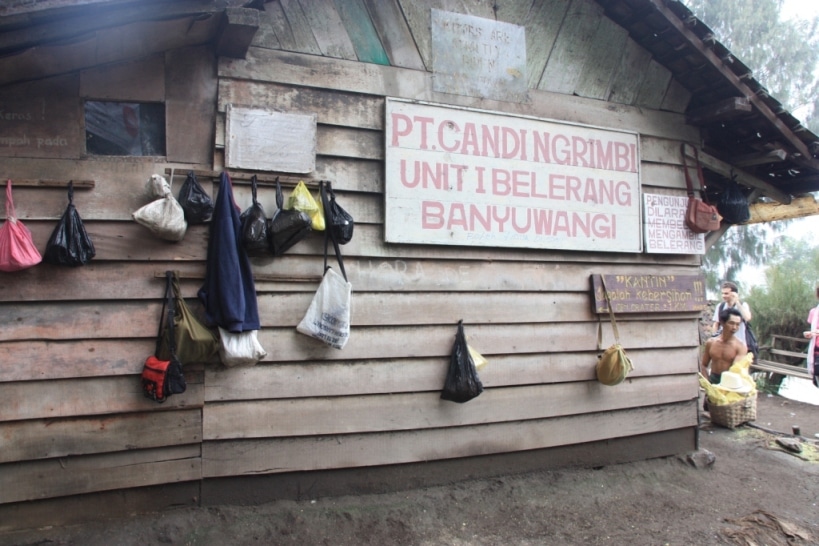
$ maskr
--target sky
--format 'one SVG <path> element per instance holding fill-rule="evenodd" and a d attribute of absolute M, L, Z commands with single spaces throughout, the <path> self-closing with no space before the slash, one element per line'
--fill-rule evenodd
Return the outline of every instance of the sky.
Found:
<path fill-rule="evenodd" d="M 819 15 L 819 0 L 784 0 L 781 12 L 782 19 L 810 19 Z M 815 234 L 819 234 L 819 214 L 794 220 L 789 227 L 785 230 L 784 235 L 799 239 Z M 752 286 L 764 283 L 764 275 L 763 268 L 751 268 L 745 267 L 737 278 L 746 294 Z M 799 112 L 793 111 L 794 116 L 799 118 Z M 819 280 L 819 272 L 817 272 L 817 280 Z"/>
<path fill-rule="evenodd" d="M 819 15 L 819 0 L 785 0 L 781 12 L 782 18 L 787 19 L 795 17 L 799 18 L 802 17 L 809 18 L 812 16 Z"/>

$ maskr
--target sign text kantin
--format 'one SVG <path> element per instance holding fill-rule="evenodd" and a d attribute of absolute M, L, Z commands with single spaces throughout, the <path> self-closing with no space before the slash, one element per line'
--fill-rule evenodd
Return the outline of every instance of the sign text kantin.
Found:
<path fill-rule="evenodd" d="M 385 217 L 387 242 L 628 252 L 642 251 L 638 139 L 637 134 L 483 111 L 388 99 L 386 109 L 386 152 Z"/>
<path fill-rule="evenodd" d="M 703 275 L 605 275 L 606 288 L 615 314 L 624 313 L 694 312 L 703 310 L 707 304 L 705 289 L 705 279 Z M 600 275 L 592 275 L 593 309 L 594 313 L 608 313 L 608 307 Z"/>

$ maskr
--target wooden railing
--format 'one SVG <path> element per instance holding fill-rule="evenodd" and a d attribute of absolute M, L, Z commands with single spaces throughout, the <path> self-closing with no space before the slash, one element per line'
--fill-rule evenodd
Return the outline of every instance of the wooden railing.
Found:
<path fill-rule="evenodd" d="M 803 338 L 798 338 L 780 335 L 771 335 L 772 340 L 770 346 L 760 346 L 760 352 L 767 352 L 770 356 L 770 360 L 761 358 L 756 362 L 751 365 L 752 371 L 761 371 L 808 379 L 813 379 L 805 366 L 806 360 L 806 353 L 786 349 L 782 348 L 783 343 L 787 342 L 791 345 L 807 345 L 810 340 Z M 795 359 L 799 363 L 793 363 Z"/>

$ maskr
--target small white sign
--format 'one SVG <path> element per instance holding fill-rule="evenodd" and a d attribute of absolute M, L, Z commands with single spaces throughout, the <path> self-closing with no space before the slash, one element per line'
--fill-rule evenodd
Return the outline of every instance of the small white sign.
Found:
<path fill-rule="evenodd" d="M 479 97 L 511 102 L 520 102 L 526 100 L 528 88 L 526 72 L 526 49 L 525 28 L 519 25 L 439 10 L 431 9 L 433 87 L 435 91 Z"/>
<path fill-rule="evenodd" d="M 590 251 L 641 252 L 642 244 L 638 135 L 631 133 L 463 108 L 387 99 L 386 110 L 385 232 L 387 242 L 498 247 L 543 248 Z"/>
<path fill-rule="evenodd" d="M 698 234 L 691 231 L 684 223 L 688 200 L 688 196 L 681 195 L 644 194 L 645 218 L 645 245 L 647 253 L 676 254 L 705 254 L 705 245 L 704 234 Z"/>
<path fill-rule="evenodd" d="M 227 167 L 267 171 L 294 173 L 309 173 L 315 170 L 317 115 L 293 114 L 256 109 L 234 107 L 227 104 L 226 131 L 226 156 L 225 160 Z"/>

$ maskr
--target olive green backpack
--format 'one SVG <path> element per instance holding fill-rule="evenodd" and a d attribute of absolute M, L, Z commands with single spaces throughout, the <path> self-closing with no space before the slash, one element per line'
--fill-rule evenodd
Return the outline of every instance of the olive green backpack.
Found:
<path fill-rule="evenodd" d="M 615 343 L 598 356 L 598 361 L 596 367 L 596 374 L 598 381 L 608 386 L 614 386 L 624 381 L 628 375 L 633 369 L 633 364 L 620 343 L 618 329 L 616 323 L 611 300 L 605 284 L 604 275 L 600 275 L 603 290 L 609 310 L 610 318 L 615 339 Z M 598 350 L 602 351 L 602 324 L 598 322 Z"/>
<path fill-rule="evenodd" d="M 187 305 L 181 295 L 179 281 L 178 272 L 174 271 L 166 273 L 167 282 L 171 284 L 175 304 L 174 325 L 174 334 L 176 346 L 176 354 L 182 365 L 197 362 L 208 362 L 217 354 L 219 343 L 216 333 L 201 322 Z M 163 341 L 158 355 L 159 359 L 167 359 L 170 355 L 167 342 L 168 329 L 166 328 L 163 334 Z"/>

